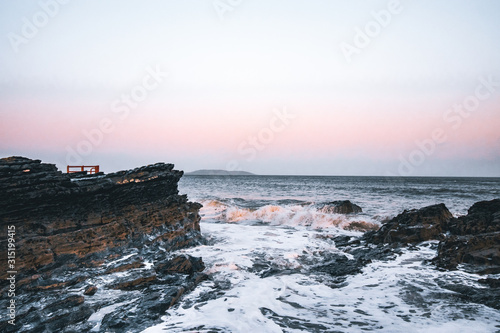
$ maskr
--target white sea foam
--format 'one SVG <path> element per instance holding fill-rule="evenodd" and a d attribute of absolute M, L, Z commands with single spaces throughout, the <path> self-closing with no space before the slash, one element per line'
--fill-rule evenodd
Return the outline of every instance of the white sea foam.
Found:
<path fill-rule="evenodd" d="M 183 299 L 181 305 L 168 310 L 163 323 L 149 328 L 143 332 L 206 332 L 217 329 L 226 332 L 309 332 L 335 331 L 356 332 L 365 329 L 384 332 L 492 332 L 499 323 L 499 311 L 481 305 L 462 302 L 454 293 L 439 286 L 438 280 L 456 278 L 474 284 L 477 276 L 460 272 L 440 272 L 424 261 L 435 256 L 435 250 L 425 246 L 419 251 L 406 251 L 394 260 L 369 264 L 359 274 L 348 277 L 345 284 L 336 286 L 328 281 L 332 278 L 325 274 L 311 272 L 308 266 L 299 257 L 319 260 L 324 253 L 331 252 L 342 254 L 326 235 L 333 233 L 353 234 L 340 229 L 318 230 L 298 226 L 294 228 L 269 225 L 222 224 L 202 222 L 202 232 L 213 241 L 213 245 L 206 245 L 182 251 L 189 254 L 203 257 L 212 279 L 203 283 Z M 261 277 L 262 271 L 255 271 L 254 263 L 264 263 L 285 273 Z"/>
<path fill-rule="evenodd" d="M 315 268 L 324 266 L 327 255 L 354 258 L 348 253 L 344 253 L 335 246 L 332 237 L 338 235 L 361 236 L 355 228 L 378 224 L 406 210 L 444 202 L 454 215 L 463 215 L 474 202 L 498 197 L 498 181 L 485 180 L 412 178 L 396 179 L 380 177 L 202 177 L 191 178 L 186 177 L 180 182 L 180 191 L 189 195 L 190 199 L 203 203 L 201 229 L 209 244 L 179 251 L 202 257 L 211 278 L 183 297 L 180 303 L 167 311 L 161 324 L 149 328 L 144 332 L 321 332 L 328 331 L 351 332 L 372 331 L 387 332 L 495 332 L 500 328 L 500 311 L 467 301 L 442 285 L 455 281 L 481 289 L 476 281 L 481 277 L 459 271 L 441 272 L 427 261 L 436 255 L 432 246 L 421 246 L 419 250 L 406 250 L 394 260 L 372 262 L 364 267 L 361 272 L 340 280 Z M 363 213 L 348 215 L 330 214 L 321 208 L 322 203 L 347 199 L 363 208 Z"/>

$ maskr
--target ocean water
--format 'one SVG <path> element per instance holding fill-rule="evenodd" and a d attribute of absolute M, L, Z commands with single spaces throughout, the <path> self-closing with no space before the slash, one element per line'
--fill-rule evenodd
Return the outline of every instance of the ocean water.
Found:
<path fill-rule="evenodd" d="M 457 283 L 483 288 L 477 281 L 481 277 L 461 271 L 442 272 L 427 261 L 436 255 L 436 242 L 425 242 L 416 249 L 406 249 L 393 260 L 372 262 L 364 267 L 360 273 L 340 278 L 324 273 L 317 269 L 332 255 L 351 256 L 336 247 L 332 237 L 340 235 L 361 236 L 364 229 L 374 228 L 405 210 L 444 202 L 455 216 L 465 215 L 473 202 L 500 198 L 500 178 L 401 178 L 367 177 L 257 176 L 184 176 L 179 185 L 180 194 L 187 194 L 189 199 L 203 204 L 201 228 L 207 244 L 179 251 L 203 258 L 211 279 L 202 283 L 162 317 L 163 323 L 149 328 L 143 332 L 362 332 L 370 331 L 389 332 L 500 332 L 500 311 L 467 301 L 442 285 Z M 333 214 L 323 207 L 333 200 L 349 200 L 363 208 L 362 213 L 347 215 Z"/>

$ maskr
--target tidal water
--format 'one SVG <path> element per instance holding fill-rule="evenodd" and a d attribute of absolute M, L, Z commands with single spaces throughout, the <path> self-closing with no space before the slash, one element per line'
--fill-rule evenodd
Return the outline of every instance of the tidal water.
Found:
<path fill-rule="evenodd" d="M 436 255 L 436 242 L 426 242 L 413 249 L 405 249 L 393 260 L 375 261 L 365 266 L 360 273 L 339 278 L 318 269 L 330 255 L 351 256 L 337 248 L 332 238 L 339 235 L 359 236 L 364 232 L 352 226 L 376 227 L 403 211 L 443 202 L 455 216 L 465 215 L 472 204 L 478 201 L 500 198 L 500 178 L 409 178 L 363 177 L 263 176 L 184 176 L 179 185 L 180 194 L 187 194 L 189 199 L 203 204 L 201 228 L 207 244 L 180 251 L 203 258 L 210 278 L 184 297 L 180 304 L 168 310 L 161 324 L 149 328 L 144 332 L 364 332 L 368 331 L 393 332 L 500 332 L 500 311 L 483 305 L 469 302 L 445 286 L 454 283 L 486 288 L 478 283 L 479 276 L 461 271 L 439 271 L 428 261 Z M 362 208 L 362 213 L 346 215 L 332 214 L 322 208 L 333 200 L 349 200 Z"/>

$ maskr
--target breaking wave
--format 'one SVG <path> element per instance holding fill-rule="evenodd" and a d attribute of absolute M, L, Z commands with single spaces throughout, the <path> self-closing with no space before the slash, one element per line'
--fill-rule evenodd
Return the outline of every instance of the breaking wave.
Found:
<path fill-rule="evenodd" d="M 203 220 L 209 222 L 242 223 L 248 224 L 257 223 L 263 223 L 271 225 L 298 226 L 310 227 L 315 229 L 319 229 L 335 227 L 347 230 L 360 231 L 377 230 L 381 223 L 367 216 L 360 214 L 337 214 L 329 212 L 324 203 L 315 204 L 315 203 L 296 200 L 264 201 L 250 201 L 238 198 L 226 200 L 209 200 L 201 201 L 203 207 L 200 211 Z"/>

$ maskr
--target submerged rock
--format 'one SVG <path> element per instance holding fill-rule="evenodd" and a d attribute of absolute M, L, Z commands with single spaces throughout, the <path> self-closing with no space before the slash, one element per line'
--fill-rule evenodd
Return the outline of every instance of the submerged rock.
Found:
<path fill-rule="evenodd" d="M 354 204 L 348 200 L 345 200 L 341 201 L 333 201 L 328 203 L 321 208 L 321 211 L 325 213 L 336 214 L 345 214 L 358 213 L 362 212 L 362 208 L 358 205 Z"/>

